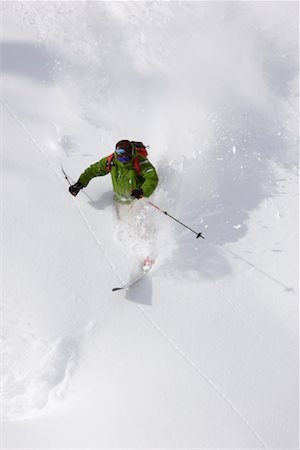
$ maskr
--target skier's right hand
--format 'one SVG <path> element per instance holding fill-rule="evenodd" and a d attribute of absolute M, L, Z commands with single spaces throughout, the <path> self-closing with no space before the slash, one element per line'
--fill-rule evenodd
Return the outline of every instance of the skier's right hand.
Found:
<path fill-rule="evenodd" d="M 74 196 L 77 196 L 78 192 L 83 188 L 83 186 L 80 181 L 77 181 L 73 186 L 72 184 L 69 188 L 69 192 Z"/>

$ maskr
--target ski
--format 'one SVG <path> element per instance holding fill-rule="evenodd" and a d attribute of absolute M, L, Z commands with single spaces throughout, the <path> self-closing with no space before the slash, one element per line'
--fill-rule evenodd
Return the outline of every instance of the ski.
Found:
<path fill-rule="evenodd" d="M 155 261 L 155 259 L 148 257 L 146 257 L 143 263 L 142 270 L 140 274 L 123 285 L 122 286 L 113 288 L 112 291 L 115 292 L 121 290 L 125 290 L 129 289 L 129 288 L 140 280 L 149 272 L 153 265 Z"/>

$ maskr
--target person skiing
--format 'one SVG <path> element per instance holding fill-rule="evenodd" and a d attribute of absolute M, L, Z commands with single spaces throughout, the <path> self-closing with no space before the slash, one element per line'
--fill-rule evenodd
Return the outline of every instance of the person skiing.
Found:
<path fill-rule="evenodd" d="M 142 143 L 128 140 L 121 140 L 116 144 L 114 153 L 101 159 L 87 168 L 80 176 L 77 182 L 69 187 L 69 192 L 76 197 L 80 190 L 86 187 L 93 177 L 104 176 L 110 173 L 111 175 L 115 201 L 121 203 L 130 203 L 136 199 L 140 199 L 144 197 L 150 197 L 156 188 L 158 183 L 158 176 L 156 170 L 147 158 L 147 151 Z"/>

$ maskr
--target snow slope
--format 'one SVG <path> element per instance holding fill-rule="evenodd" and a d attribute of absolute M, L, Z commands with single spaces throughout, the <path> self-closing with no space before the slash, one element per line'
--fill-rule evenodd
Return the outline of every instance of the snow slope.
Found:
<path fill-rule="evenodd" d="M 299 337 L 298 332 L 298 69 L 298 4 L 294 2 L 2 2 L 1 68 L 2 142 L 2 346 L 1 449 L 173 448 L 298 448 Z M 129 291 L 112 293 L 112 288 L 135 274 L 149 243 L 132 237 L 130 229 L 116 220 L 109 176 L 95 180 L 74 199 L 69 194 L 61 169 L 62 164 L 73 182 L 90 163 L 111 152 L 116 141 L 123 138 L 141 140 L 150 145 L 150 159 L 159 171 L 160 183 L 151 200 L 193 228 L 203 232 L 206 240 L 196 240 L 194 235 L 150 207 L 145 207 L 137 219 L 143 228 L 151 223 L 155 230 L 154 244 L 158 260 L 150 274 Z"/>

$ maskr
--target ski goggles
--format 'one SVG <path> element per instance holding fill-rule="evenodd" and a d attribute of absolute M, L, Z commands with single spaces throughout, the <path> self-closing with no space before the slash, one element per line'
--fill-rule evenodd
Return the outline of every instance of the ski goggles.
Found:
<path fill-rule="evenodd" d="M 131 156 L 126 150 L 121 148 L 117 148 L 115 152 L 117 156 L 118 161 L 124 163 L 129 162 L 131 160 Z"/>

